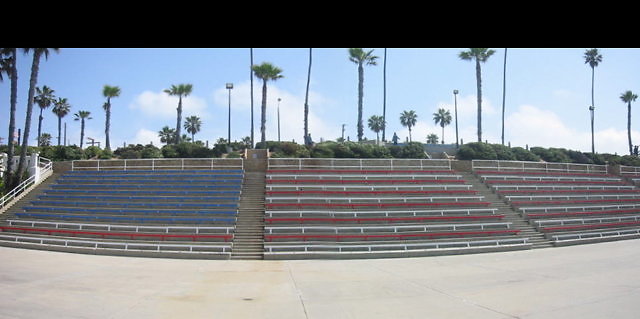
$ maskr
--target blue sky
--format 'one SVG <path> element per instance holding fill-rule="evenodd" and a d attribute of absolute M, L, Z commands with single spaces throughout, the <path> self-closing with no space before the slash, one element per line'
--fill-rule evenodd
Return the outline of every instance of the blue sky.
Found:
<path fill-rule="evenodd" d="M 62 120 L 67 123 L 67 139 L 72 144 L 79 144 L 80 123 L 73 120 L 73 113 L 82 110 L 90 111 L 93 119 L 87 122 L 86 135 L 104 142 L 104 121 L 102 88 L 105 84 L 121 87 L 122 95 L 112 100 L 111 148 L 133 143 L 160 145 L 157 133 L 164 125 L 175 127 L 177 99 L 162 92 L 174 84 L 191 83 L 194 91 L 185 101 L 183 117 L 197 115 L 203 120 L 202 131 L 196 135 L 196 139 L 214 143 L 217 138 L 227 136 L 228 93 L 224 84 L 231 81 L 235 86 L 231 93 L 232 141 L 250 135 L 249 49 L 204 48 L 194 49 L 137 49 L 64 48 L 41 62 L 38 86 L 46 85 L 54 89 L 57 96 L 67 98 L 72 107 L 71 113 Z M 562 147 L 590 152 L 590 127 L 588 106 L 591 102 L 591 69 L 583 60 L 584 48 L 558 49 L 535 49 L 516 48 L 507 50 L 506 139 L 514 146 Z M 412 49 L 390 48 L 387 55 L 387 137 L 396 132 L 404 140 L 409 132 L 399 124 L 399 114 L 404 110 L 415 110 L 419 121 L 412 133 L 413 139 L 424 143 L 429 132 L 441 136 L 441 129 L 433 123 L 432 114 L 442 107 L 453 110 L 453 90 L 458 88 L 458 121 L 460 136 L 465 142 L 476 141 L 476 83 L 474 62 L 459 60 L 458 53 L 466 49 Z M 314 48 L 310 92 L 310 132 L 314 140 L 338 138 L 341 134 L 341 125 L 346 124 L 345 135 L 356 140 L 357 100 L 357 66 L 348 60 L 347 48 Z M 618 96 L 627 89 L 640 93 L 640 49 L 621 49 L 599 48 L 604 60 L 595 70 L 595 133 L 596 152 L 627 153 L 626 106 Z M 268 84 L 267 140 L 277 140 L 277 106 L 280 105 L 281 139 L 301 142 L 303 133 L 303 110 L 308 62 L 308 49 L 255 48 L 254 63 L 271 62 L 282 69 L 284 78 Z M 483 138 L 494 143 L 500 142 L 504 48 L 493 48 L 497 52 L 482 66 L 483 86 Z M 381 115 L 383 102 L 383 48 L 374 48 L 374 54 L 380 56 L 379 65 L 365 67 L 364 106 L 365 137 L 375 140 L 375 133 L 366 128 L 366 120 L 372 115 Z M 18 62 L 19 75 L 17 128 L 23 128 L 31 60 L 31 56 L 20 54 Z M 8 132 L 9 82 L 6 78 L 0 85 L 0 135 L 6 139 Z M 259 141 L 261 81 L 254 79 L 254 108 L 255 138 Z M 44 111 L 43 132 L 51 133 L 55 144 L 57 133 L 57 119 L 50 109 Z M 633 103 L 632 139 L 640 145 L 640 114 Z M 453 142 L 456 137 L 454 123 L 445 128 L 445 142 Z M 38 110 L 36 106 L 32 120 L 32 146 L 36 137 Z"/>

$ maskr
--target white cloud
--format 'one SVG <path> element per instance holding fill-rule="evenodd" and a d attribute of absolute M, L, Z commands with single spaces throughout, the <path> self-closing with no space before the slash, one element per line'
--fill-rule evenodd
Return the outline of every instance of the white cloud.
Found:
<path fill-rule="evenodd" d="M 177 113 L 176 109 L 178 104 L 178 97 L 174 96 L 170 96 L 166 93 L 160 92 L 144 91 L 144 92 L 135 97 L 133 102 L 129 105 L 130 109 L 142 111 L 146 116 L 169 119 L 176 117 Z M 207 104 L 205 100 L 196 96 L 188 96 L 182 100 L 183 114 L 196 114 L 201 117 L 207 117 L 208 115 L 206 110 Z"/>
<path fill-rule="evenodd" d="M 468 95 L 466 96 L 458 96 L 457 100 L 458 118 L 477 118 L 477 95 Z M 482 106 L 482 111 L 483 115 L 492 115 L 497 113 L 497 110 L 489 99 L 483 97 Z M 453 118 L 455 111 L 455 103 L 452 101 L 442 102 L 441 100 L 438 104 L 437 108 L 442 108 L 449 109 Z"/>
<path fill-rule="evenodd" d="M 132 144 L 139 144 L 146 145 L 150 143 L 151 143 L 157 147 L 161 147 L 163 145 L 160 141 L 160 139 L 157 132 L 142 128 L 137 131 L 134 138 L 129 142 L 127 143 Z"/>

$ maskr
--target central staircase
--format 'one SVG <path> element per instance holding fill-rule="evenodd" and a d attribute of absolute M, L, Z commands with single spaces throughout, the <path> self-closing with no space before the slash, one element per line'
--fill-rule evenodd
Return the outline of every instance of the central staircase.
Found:
<path fill-rule="evenodd" d="M 244 161 L 244 178 L 241 198 L 239 202 L 239 207 L 233 243 L 233 247 L 230 259 L 235 260 L 262 260 L 264 256 L 264 209 L 265 179 L 267 164 L 266 158 L 251 158 Z"/>
<path fill-rule="evenodd" d="M 490 207 L 498 209 L 497 213 L 505 215 L 504 220 L 506 222 L 512 222 L 513 228 L 521 230 L 520 236 L 529 238 L 528 242 L 532 244 L 532 249 L 553 247 L 552 243 L 541 233 L 537 231 L 534 227 L 527 222 L 495 193 L 475 175 L 469 172 L 459 171 L 459 172 L 468 183 L 473 185 L 472 189 L 477 190 L 479 195 L 484 196 L 484 200 L 491 203 Z"/>

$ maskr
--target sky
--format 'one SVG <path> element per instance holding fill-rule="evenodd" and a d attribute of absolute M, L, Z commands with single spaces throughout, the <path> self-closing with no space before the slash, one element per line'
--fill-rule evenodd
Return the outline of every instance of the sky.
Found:
<path fill-rule="evenodd" d="M 67 142 L 79 145 L 81 123 L 72 115 L 81 110 L 90 111 L 93 118 L 86 123 L 85 135 L 104 143 L 105 113 L 102 106 L 106 100 L 102 95 L 103 85 L 120 86 L 122 95 L 113 99 L 110 136 L 112 149 L 131 143 L 162 145 L 157 133 L 166 125 L 175 129 L 177 98 L 162 92 L 176 84 L 193 84 L 193 92 L 183 102 L 183 119 L 194 114 L 202 119 L 202 130 L 194 136 L 196 140 L 208 141 L 211 147 L 219 137 L 227 138 L 229 93 L 224 84 L 234 83 L 231 93 L 231 140 L 237 140 L 250 135 L 250 50 L 246 48 L 63 48 L 41 60 L 37 86 L 46 85 L 55 90 L 55 96 L 67 98 L 72 110 L 62 121 L 67 124 Z M 590 114 L 588 108 L 591 103 L 591 67 L 583 61 L 586 48 L 510 48 L 507 53 L 505 117 L 505 142 L 515 146 L 561 147 L 586 152 L 591 151 Z M 395 133 L 404 141 L 409 131 L 400 124 L 399 117 L 403 110 L 414 110 L 419 118 L 411 134 L 414 141 L 426 142 L 427 134 L 434 133 L 442 139 L 442 129 L 433 122 L 433 115 L 440 107 L 450 110 L 454 120 L 444 130 L 445 143 L 455 143 L 454 88 L 459 91 L 457 99 L 459 138 L 465 143 L 477 140 L 477 115 L 475 62 L 461 60 L 457 55 L 466 48 L 387 48 L 386 92 L 387 140 Z M 348 48 L 313 48 L 309 101 L 309 131 L 314 141 L 333 140 L 341 136 L 342 124 L 346 124 L 344 136 L 357 141 L 357 118 L 358 80 L 357 65 L 348 60 Z M 619 99 L 624 91 L 640 92 L 640 49 L 598 48 L 604 59 L 595 70 L 595 152 L 628 154 L 627 129 L 627 105 Z M 303 143 L 303 112 L 309 57 L 309 48 L 254 48 L 253 53 L 254 64 L 269 62 L 282 69 L 283 78 L 267 84 L 266 140 L 278 140 L 277 111 L 279 107 L 281 140 Z M 483 140 L 500 144 L 505 48 L 492 48 L 495 52 L 482 67 Z M 364 48 L 379 57 L 377 66 L 365 66 L 363 116 L 365 138 L 376 139 L 376 134 L 367 127 L 367 118 L 383 113 L 383 74 L 384 48 Z M 32 56 L 20 53 L 18 59 L 18 98 L 16 128 L 24 128 Z M 0 135 L 6 144 L 8 135 L 10 82 L 6 76 L 0 84 Z M 254 78 L 254 126 L 256 143 L 260 140 L 260 122 L 263 81 Z M 57 143 L 57 118 L 50 108 L 44 111 L 43 131 L 52 135 L 52 145 Z M 634 103 L 632 107 L 632 137 L 634 145 L 640 143 L 640 114 Z M 35 105 L 29 145 L 36 145 L 39 107 Z"/>

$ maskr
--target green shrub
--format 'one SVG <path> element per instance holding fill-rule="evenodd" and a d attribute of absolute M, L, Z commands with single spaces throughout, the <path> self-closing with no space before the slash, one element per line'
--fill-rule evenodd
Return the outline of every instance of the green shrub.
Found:
<path fill-rule="evenodd" d="M 317 144 L 312 148 L 311 153 L 311 157 L 318 158 L 334 158 L 335 156 L 334 152 L 331 145 L 330 144 L 330 143 L 320 143 L 322 144 Z M 332 143 L 331 144 L 335 144 L 336 143 Z"/>
<path fill-rule="evenodd" d="M 500 144 L 488 144 L 495 150 L 496 154 L 498 160 L 517 160 L 517 158 L 510 148 L 504 145 Z"/>
<path fill-rule="evenodd" d="M 111 159 L 113 157 L 113 153 L 109 150 L 103 150 L 99 156 L 99 159 Z"/>
<path fill-rule="evenodd" d="M 102 152 L 102 150 L 97 146 L 88 146 L 84 151 L 85 157 L 89 159 L 95 158 L 100 156 Z"/>
<path fill-rule="evenodd" d="M 143 158 L 145 159 L 150 158 L 162 158 L 163 156 L 161 150 L 151 144 L 145 145 L 140 154 L 142 159 Z"/>
<path fill-rule="evenodd" d="M 227 154 L 227 158 L 240 158 L 243 156 L 238 152 L 233 151 Z"/>
<path fill-rule="evenodd" d="M 461 146 L 458 151 L 456 157 L 461 160 L 471 160 L 475 159 L 490 160 L 495 160 L 499 158 L 494 148 L 488 144 L 479 142 L 472 142 Z"/>
<path fill-rule="evenodd" d="M 517 161 L 540 161 L 540 157 L 537 155 L 521 147 L 514 147 L 510 149 L 512 150 L 511 151 L 515 156 Z"/>
<path fill-rule="evenodd" d="M 561 149 L 553 148 L 546 149 L 541 147 L 532 147 L 531 152 L 537 155 L 547 162 L 555 162 L 568 163 L 572 162 L 570 157 Z"/>
<path fill-rule="evenodd" d="M 339 143 L 334 145 L 333 151 L 334 153 L 336 158 L 353 158 L 356 156 L 355 155 L 352 151 L 346 144 L 342 143 Z"/>
<path fill-rule="evenodd" d="M 402 147 L 397 145 L 390 145 L 388 148 L 389 152 L 391 157 L 396 158 L 400 158 L 401 156 L 402 151 Z"/>
<path fill-rule="evenodd" d="M 402 147 L 401 155 L 400 158 L 408 158 L 423 159 L 427 158 L 427 156 L 424 150 L 424 147 L 422 143 L 418 142 L 410 142 Z"/>

